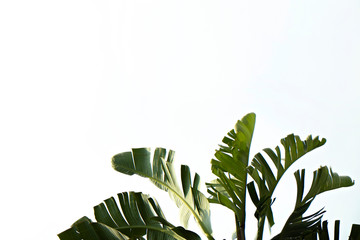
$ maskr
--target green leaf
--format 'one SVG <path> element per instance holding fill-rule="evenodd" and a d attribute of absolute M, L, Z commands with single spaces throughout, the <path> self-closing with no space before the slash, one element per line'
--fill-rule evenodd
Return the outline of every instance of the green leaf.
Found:
<path fill-rule="evenodd" d="M 129 238 L 125 236 L 115 229 L 109 227 L 103 224 L 99 223 L 93 223 L 92 226 L 101 240 L 125 240 L 129 239 Z"/>
<path fill-rule="evenodd" d="M 356 224 L 353 224 L 351 230 L 349 238 L 349 240 L 359 240 L 360 238 L 360 225 Z"/>
<path fill-rule="evenodd" d="M 115 155 L 112 159 L 112 164 L 114 169 L 122 173 L 129 175 L 133 175 L 135 174 L 149 179 L 159 188 L 168 192 L 170 196 L 176 203 L 180 210 L 180 218 L 182 223 L 186 228 L 190 215 L 193 215 L 196 221 L 205 234 L 210 239 L 214 239 L 211 235 L 212 232 L 210 220 L 210 213 L 209 202 L 199 190 L 199 185 L 200 177 L 196 173 L 193 183 L 192 183 L 190 170 L 188 166 L 181 166 L 181 187 L 177 181 L 173 163 L 174 157 L 174 151 L 170 150 L 168 154 L 166 154 L 166 150 L 162 148 L 156 148 L 154 154 L 152 161 L 150 148 L 139 148 L 137 149 L 132 149 L 132 152 L 126 152 Z"/>
<path fill-rule="evenodd" d="M 248 165 L 250 148 L 255 125 L 255 121 L 256 117 L 254 113 L 249 113 L 236 123 L 235 127 L 224 137 L 222 141 L 225 145 L 220 145 L 220 147 L 215 153 L 215 159 L 212 159 L 211 163 L 212 167 L 212 172 L 218 177 L 217 180 L 206 184 L 211 197 L 209 199 L 210 202 L 220 204 L 234 211 L 236 218 L 239 221 L 242 228 L 245 224 L 245 203 L 246 195 L 247 173 L 246 169 Z"/>
<path fill-rule="evenodd" d="M 266 199 L 271 199 L 276 187 L 278 184 L 281 178 L 288 168 L 296 161 L 307 153 L 325 144 L 326 140 L 324 139 L 319 140 L 319 137 L 312 138 L 312 135 L 308 136 L 306 140 L 302 141 L 298 135 L 291 134 L 280 141 L 284 149 L 284 159 L 282 159 L 280 147 L 276 146 L 275 151 L 269 148 L 263 150 L 270 159 L 274 167 L 272 168 L 261 153 L 257 153 L 254 157 L 248 169 L 249 173 L 256 183 L 258 187 L 260 196 L 258 198 L 263 201 L 254 202 L 253 202 L 258 209 L 267 209 L 266 211 L 262 211 L 264 215 L 262 217 L 266 216 L 271 227 L 274 223 L 271 207 L 268 201 L 264 201 Z M 275 168 L 275 173 L 271 170 Z M 259 206 L 260 202 L 264 206 Z"/>
<path fill-rule="evenodd" d="M 325 167 L 321 167 L 313 173 L 313 179 L 312 184 L 309 191 L 306 196 L 305 196 L 303 201 L 308 201 L 311 199 L 315 198 L 315 196 L 321 193 L 339 188 L 346 187 L 348 187 L 354 185 L 354 181 L 348 176 L 340 176 L 336 173 L 335 173 L 330 169 L 329 171 L 328 167 L 324 166 Z"/>
<path fill-rule="evenodd" d="M 76 228 L 72 227 L 58 234 L 59 239 L 62 240 L 82 240 L 82 239 L 79 232 L 77 232 Z"/>
<path fill-rule="evenodd" d="M 192 231 L 186 230 L 181 227 L 176 227 L 167 221 L 164 216 L 160 207 L 156 201 L 148 196 L 141 193 L 128 192 L 118 194 L 120 204 L 118 205 L 114 198 L 107 199 L 102 203 L 94 207 L 94 211 L 97 222 L 93 222 L 86 217 L 81 218 L 73 224 L 71 228 L 63 232 L 58 235 L 61 240 L 102 240 L 107 239 L 112 240 L 135 239 L 143 239 L 154 240 L 162 239 L 167 240 L 187 240 L 200 239 L 198 235 Z"/>
<path fill-rule="evenodd" d="M 93 223 L 88 217 L 83 217 L 74 223 L 71 228 L 57 235 L 62 240 L 125 240 L 130 239 L 116 230 L 103 224 L 97 223 Z"/>
<path fill-rule="evenodd" d="M 289 217 L 282 230 L 278 235 L 273 238 L 273 240 L 295 237 L 303 237 L 319 230 L 322 216 L 324 213 L 323 209 L 305 217 L 303 216 L 310 206 L 315 197 L 321 193 L 343 187 L 348 187 L 354 184 L 353 180 L 347 176 L 340 176 L 336 173 L 332 172 L 332 170 L 325 166 L 320 168 L 314 172 L 313 177 L 312 184 L 308 192 L 304 198 L 303 196 L 305 181 L 305 172 L 304 168 L 301 172 L 299 170 L 294 173 L 297 185 L 297 196 L 294 210 Z"/>

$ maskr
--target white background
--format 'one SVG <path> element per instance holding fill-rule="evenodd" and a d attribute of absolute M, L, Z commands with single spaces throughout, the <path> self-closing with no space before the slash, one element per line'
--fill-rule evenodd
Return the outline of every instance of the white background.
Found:
<path fill-rule="evenodd" d="M 209 164 L 214 152 L 224 135 L 248 112 L 256 112 L 257 118 L 251 155 L 266 147 L 274 147 L 289 133 L 299 134 L 304 139 L 309 133 L 327 138 L 327 144 L 303 158 L 290 169 L 275 193 L 277 199 L 274 205 L 275 223 L 272 234 L 278 233 L 293 207 L 295 196 L 295 183 L 292 173 L 299 168 L 306 168 L 309 183 L 313 171 L 322 165 L 329 165 L 338 173 L 351 176 L 356 182 L 354 187 L 323 194 L 316 199 L 311 210 L 315 211 L 324 206 L 327 211 L 324 217 L 331 227 L 335 219 L 341 219 L 341 239 L 347 239 L 352 223 L 360 223 L 359 150 L 360 92 L 360 2 L 355 0 L 281 1 L 185 1 L 156 0 L 138 1 L 74 1 L 26 1 L 6 0 L 0 2 L 0 175 L 1 193 L 0 218 L 2 239 L 57 239 L 56 234 L 66 229 L 76 220 L 85 215 L 93 218 L 92 207 L 107 198 L 123 191 L 142 191 L 157 197 L 172 222 L 177 222 L 177 212 L 170 212 L 174 207 L 165 194 L 159 191 L 144 178 L 124 176 L 111 168 L 110 160 L 113 155 L 137 147 L 164 147 L 176 150 L 176 164 L 188 164 L 202 176 L 203 183 L 213 179 Z M 213 206 L 213 228 L 216 239 L 230 239 L 234 226 L 233 214 Z M 247 238 L 253 239 L 256 229 L 252 208 L 248 209 Z M 265 240 L 270 238 L 269 230 L 265 229 Z M 194 225 L 193 230 L 200 232 Z"/>

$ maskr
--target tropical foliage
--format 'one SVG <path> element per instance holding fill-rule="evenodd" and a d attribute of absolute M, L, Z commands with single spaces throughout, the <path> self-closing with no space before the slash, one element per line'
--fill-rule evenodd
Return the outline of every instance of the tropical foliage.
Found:
<path fill-rule="evenodd" d="M 181 223 L 186 227 L 191 215 L 193 215 L 195 219 L 206 236 L 210 239 L 212 239 L 212 233 L 210 221 L 210 214 L 209 203 L 205 195 L 200 192 L 199 189 L 200 178 L 198 174 L 195 174 L 194 180 L 192 181 L 189 167 L 185 165 L 181 165 L 181 186 L 177 183 L 175 171 L 173 166 L 174 152 L 170 150 L 168 156 L 165 149 L 159 148 L 155 150 L 153 159 L 151 162 L 151 151 L 147 148 L 141 148 L 139 149 L 134 149 L 130 152 L 121 153 L 114 156 L 112 161 L 114 169 L 122 173 L 130 175 L 136 174 L 149 179 L 159 188 L 168 192 L 171 197 L 173 198 L 180 210 Z"/>
<path fill-rule="evenodd" d="M 162 148 L 156 148 L 153 154 L 149 148 L 141 148 L 115 155 L 112 159 L 113 168 L 117 171 L 127 175 L 137 175 L 148 179 L 160 189 L 166 191 L 179 209 L 182 226 L 175 226 L 166 219 L 159 205 L 155 199 L 142 193 L 128 192 L 118 193 L 118 200 L 111 198 L 94 207 L 96 223 L 85 216 L 73 224 L 71 228 L 58 235 L 61 240 L 94 239 L 109 239 L 113 240 L 126 239 L 184 239 L 193 240 L 200 239 L 198 234 L 187 229 L 189 218 L 193 217 L 204 235 L 209 239 L 214 239 L 210 219 L 210 204 L 219 204 L 233 211 L 235 220 L 236 239 L 245 239 L 246 206 L 246 193 L 248 192 L 256 209 L 255 216 L 258 222 L 257 239 L 262 240 L 265 222 L 266 218 L 270 227 L 274 225 L 274 218 L 271 206 L 274 200 L 273 195 L 274 191 L 282 177 L 292 164 L 306 154 L 325 144 L 326 140 L 310 136 L 304 141 L 298 136 L 291 134 L 281 140 L 283 150 L 278 146 L 273 149 L 265 148 L 262 153 L 257 153 L 251 160 L 249 155 L 255 124 L 255 113 L 250 113 L 236 123 L 235 128 L 229 131 L 222 141 L 211 162 L 212 172 L 217 178 L 206 184 L 209 197 L 200 191 L 200 176 L 196 173 L 192 179 L 190 168 L 185 165 L 181 165 L 181 184 L 177 182 L 174 165 L 174 151 L 167 151 Z M 314 172 L 311 186 L 305 195 L 305 169 L 298 170 L 294 173 L 296 181 L 297 195 L 294 209 L 285 224 L 281 232 L 272 239 L 315 239 L 325 232 L 321 226 L 322 217 L 325 211 L 321 209 L 316 212 L 305 216 L 306 212 L 316 196 L 324 192 L 354 185 L 353 180 L 347 176 L 340 176 L 327 167 L 321 167 Z"/>
<path fill-rule="evenodd" d="M 59 234 L 59 239 L 91 239 L 98 240 L 109 239 L 113 240 L 126 239 L 144 239 L 143 236 L 145 236 L 149 239 L 201 239 L 198 235 L 181 227 L 175 227 L 166 220 L 160 207 L 156 201 L 150 197 L 141 193 L 129 192 L 131 193 L 124 192 L 117 195 L 120 203 L 120 208 L 117 204 L 114 198 L 107 199 L 102 203 L 94 207 L 95 217 L 97 222 L 93 223 L 89 218 L 84 217 L 73 224 L 71 228 Z"/>

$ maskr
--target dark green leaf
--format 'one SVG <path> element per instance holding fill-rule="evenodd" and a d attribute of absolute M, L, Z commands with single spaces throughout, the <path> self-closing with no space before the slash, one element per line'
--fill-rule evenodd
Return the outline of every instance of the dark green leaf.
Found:
<path fill-rule="evenodd" d="M 339 176 L 338 174 L 334 173 L 326 167 L 322 167 L 315 171 L 314 170 L 312 184 L 306 196 L 303 199 L 303 194 L 305 182 L 305 172 L 304 168 L 301 172 L 299 170 L 294 173 L 297 185 L 297 194 L 295 208 L 285 224 L 281 233 L 274 237 L 273 240 L 294 237 L 303 237 L 319 230 L 320 229 L 321 219 L 325 211 L 322 209 L 308 216 L 303 216 L 310 206 L 312 202 L 318 194 L 331 190 L 343 187 L 348 187 L 354 184 L 350 177 L 344 176 Z"/>
<path fill-rule="evenodd" d="M 281 152 L 279 147 L 277 146 L 274 151 L 269 148 L 264 149 L 264 151 L 269 157 L 274 165 L 276 171 L 275 175 L 272 170 L 272 169 L 268 164 L 266 160 L 261 153 L 256 154 L 253 159 L 250 166 L 248 167 L 248 171 L 251 176 L 254 180 L 258 186 L 259 190 L 260 200 L 263 199 L 272 198 L 272 196 L 278 183 L 285 172 L 294 162 L 307 153 L 325 144 L 326 140 L 324 138 L 320 141 L 318 137 L 315 137 L 314 140 L 310 134 L 305 141 L 302 141 L 299 136 L 295 136 L 294 134 L 290 134 L 285 139 L 281 139 L 281 143 L 284 149 L 285 153 L 285 159 L 281 159 Z M 255 202 L 257 209 L 267 207 L 268 209 L 265 213 L 271 227 L 274 223 L 272 216 L 271 205 L 263 206 L 257 206 Z M 267 201 L 261 201 L 263 203 Z"/>

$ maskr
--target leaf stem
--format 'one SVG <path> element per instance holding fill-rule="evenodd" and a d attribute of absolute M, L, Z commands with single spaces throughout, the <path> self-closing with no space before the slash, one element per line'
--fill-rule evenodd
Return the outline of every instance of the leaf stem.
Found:
<path fill-rule="evenodd" d="M 237 239 L 240 240 L 245 240 L 245 224 L 241 225 L 240 221 L 239 221 L 237 216 L 235 214 L 235 219 L 236 231 Z"/>

